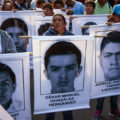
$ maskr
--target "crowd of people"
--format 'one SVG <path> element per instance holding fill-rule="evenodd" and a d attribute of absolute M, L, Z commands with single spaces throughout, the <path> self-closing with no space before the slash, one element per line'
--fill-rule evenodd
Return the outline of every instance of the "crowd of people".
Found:
<path fill-rule="evenodd" d="M 52 26 L 49 25 L 49 29 L 44 33 L 45 36 L 64 35 L 75 35 L 66 29 L 66 23 L 67 25 L 65 18 L 62 14 L 56 14 L 54 13 L 54 9 L 60 9 L 66 13 L 66 15 L 85 15 L 104 14 L 109 14 L 108 19 L 106 22 L 109 26 L 110 25 L 113 23 L 119 23 L 120 21 L 120 0 L 52 0 L 28 0 L 4 0 L 2 4 L 1 2 L 1 11 L 15 11 L 13 12 L 20 10 L 35 10 L 39 9 L 44 11 L 44 16 L 53 16 L 52 21 Z M 12 52 L 12 53 L 16 52 L 17 48 L 16 49 L 12 39 L 7 33 L 2 30 L 0 30 L 0 36 L 2 47 L 1 53 L 8 53 Z M 118 119 L 120 119 L 120 113 L 119 111 L 117 102 L 118 98 L 117 96 L 112 96 L 110 100 L 111 105 L 111 109 L 110 114 Z M 93 120 L 99 120 L 102 112 L 104 100 L 104 98 L 101 98 L 97 100 L 97 103 L 95 112 L 93 116 Z M 73 120 L 72 113 L 72 111 L 68 111 L 63 113 L 64 116 L 64 120 Z M 46 120 L 54 120 L 54 113 L 51 113 L 46 115 Z M 116 36 L 120 37 L 120 33 L 119 32 Z M 59 26 L 58 24 L 59 22 Z"/>
<path fill-rule="evenodd" d="M 91 14 L 110 14 L 112 13 L 112 9 L 114 6 L 115 5 L 120 3 L 120 0 L 4 0 L 4 1 L 0 3 L 2 12 L 3 11 L 9 11 L 14 10 L 12 11 L 23 10 L 34 10 L 39 8 L 44 10 L 48 12 L 49 11 L 51 11 L 49 15 L 48 13 L 47 16 L 52 16 L 53 14 L 53 9 L 60 9 L 65 12 L 66 12 L 67 15 L 74 15 Z"/>

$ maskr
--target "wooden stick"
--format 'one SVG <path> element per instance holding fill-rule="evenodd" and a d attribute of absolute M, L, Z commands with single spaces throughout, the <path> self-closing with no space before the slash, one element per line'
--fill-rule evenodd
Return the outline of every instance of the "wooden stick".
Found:
<path fill-rule="evenodd" d="M 89 25 L 85 25 L 87 26 L 83 26 L 81 27 L 82 29 L 89 28 Z"/>
<path fill-rule="evenodd" d="M 33 55 L 33 52 L 29 52 L 29 55 Z"/>
<path fill-rule="evenodd" d="M 35 10 L 35 12 L 43 12 L 47 10 L 45 10 Z"/>
<path fill-rule="evenodd" d="M 22 39 L 27 38 L 32 38 L 32 36 L 19 36 L 19 38 L 24 38 Z"/>
<path fill-rule="evenodd" d="M 107 37 L 107 35 L 96 35 L 93 37 Z"/>

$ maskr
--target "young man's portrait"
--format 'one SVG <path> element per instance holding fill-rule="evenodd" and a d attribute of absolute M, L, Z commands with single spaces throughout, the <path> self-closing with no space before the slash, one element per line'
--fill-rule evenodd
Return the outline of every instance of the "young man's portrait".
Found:
<path fill-rule="evenodd" d="M 45 70 L 44 71 L 47 78 L 48 79 L 50 80 L 51 86 L 51 93 L 58 93 L 73 92 L 75 90 L 74 86 L 74 82 L 75 78 L 79 76 L 82 70 L 81 61 L 82 57 L 81 52 L 73 43 L 64 41 L 59 41 L 61 42 L 57 42 L 48 48 L 45 54 L 44 59 Z"/>
<path fill-rule="evenodd" d="M 99 55 L 100 65 L 101 67 L 103 72 L 105 81 L 120 80 L 120 32 L 118 31 L 111 31 L 113 32 L 109 32 L 107 35 L 107 37 L 104 37 L 102 40 L 100 47 L 100 57 Z"/>
<path fill-rule="evenodd" d="M 16 90 L 17 84 L 16 75 L 12 69 L 6 64 L 0 62 L 0 103 L 4 108 L 6 110 L 10 113 L 20 111 L 18 110 L 23 110 L 24 108 L 24 106 L 23 101 L 19 100 L 17 100 L 13 99 L 13 95 Z"/>
<path fill-rule="evenodd" d="M 4 21 L 3 22 L 1 25 L 1 29 L 7 31 L 7 32 L 13 39 L 16 46 L 17 52 L 26 52 L 28 43 L 29 43 L 29 40 L 24 38 L 20 38 L 19 36 L 24 36 L 28 35 L 28 28 L 25 22 L 22 20 L 18 18 L 9 18 Z"/>

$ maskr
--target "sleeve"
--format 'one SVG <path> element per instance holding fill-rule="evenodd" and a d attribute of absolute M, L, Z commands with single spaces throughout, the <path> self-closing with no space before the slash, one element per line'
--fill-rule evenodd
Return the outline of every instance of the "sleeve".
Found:
<path fill-rule="evenodd" d="M 6 33 L 5 32 L 7 46 L 6 47 L 6 51 L 4 52 L 9 53 L 16 53 L 17 52 L 16 49 L 14 42 L 10 35 L 9 35 Z"/>

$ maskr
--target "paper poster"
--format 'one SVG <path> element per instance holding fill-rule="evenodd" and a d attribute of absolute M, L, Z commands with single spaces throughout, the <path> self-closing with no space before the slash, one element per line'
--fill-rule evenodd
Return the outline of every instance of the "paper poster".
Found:
<path fill-rule="evenodd" d="M 21 38 L 18 36 L 28 36 L 32 35 L 32 31 L 31 26 L 32 26 L 31 22 L 31 18 L 32 14 L 34 17 L 35 13 L 36 12 L 28 11 L 20 11 L 14 12 L 10 11 L 6 12 L 7 11 L 1 11 L 0 14 L 1 14 L 0 19 L 0 28 L 5 31 L 7 31 L 7 32 L 13 39 L 16 46 L 17 52 L 21 52 L 32 51 L 31 44 L 31 39 L 27 38 Z"/>
<path fill-rule="evenodd" d="M 103 97 L 116 95 L 120 94 L 120 75 L 119 71 L 120 67 L 119 63 L 120 55 L 120 41 L 119 37 L 120 33 L 119 33 L 115 31 L 120 31 L 120 24 L 117 24 L 117 23 L 110 26 L 104 25 L 100 25 L 96 27 L 97 26 L 91 26 L 90 29 L 90 35 L 92 36 L 96 36 L 95 39 L 94 45 L 95 49 L 94 48 L 93 62 L 93 66 L 92 71 L 93 71 L 92 75 L 91 90 L 91 99 L 94 98 L 98 98 Z"/>
<path fill-rule="evenodd" d="M 77 35 L 89 35 L 89 27 L 90 25 L 94 25 L 105 24 L 106 20 L 107 22 L 107 16 L 109 15 L 82 15 L 77 18 L 74 18 L 72 21 L 72 32 Z M 84 27 L 85 26 L 87 27 Z"/>
<path fill-rule="evenodd" d="M 12 54 L 0 54 L 0 88 L 2 92 L 0 94 L 0 103 L 4 108 L 14 119 L 15 120 L 31 120 L 31 112 L 30 95 L 30 84 L 29 61 L 29 54 L 27 53 L 16 53 Z"/>
<path fill-rule="evenodd" d="M 89 108 L 89 97 L 90 91 L 89 86 L 90 88 L 91 65 L 92 61 L 92 56 L 89 56 L 89 54 L 93 55 L 92 54 L 93 47 L 92 46 L 94 37 L 76 36 L 44 36 L 40 37 L 32 37 L 33 43 L 33 49 L 34 79 L 34 114 L 39 114 L 52 112 L 63 111 L 78 109 Z"/>

